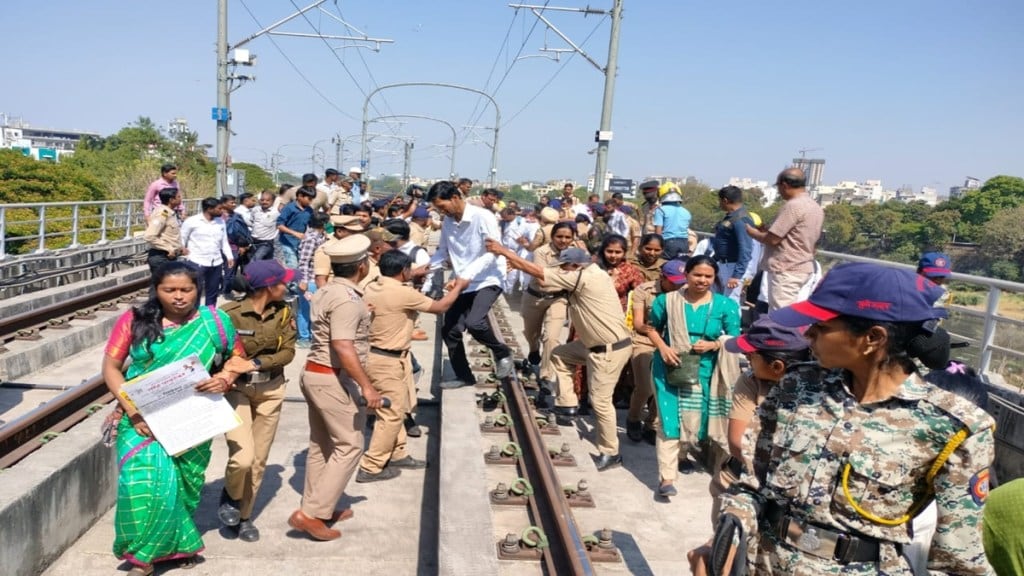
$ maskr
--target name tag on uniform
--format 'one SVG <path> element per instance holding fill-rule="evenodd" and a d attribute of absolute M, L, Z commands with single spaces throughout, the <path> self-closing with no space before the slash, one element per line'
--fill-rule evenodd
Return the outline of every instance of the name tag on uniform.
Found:
<path fill-rule="evenodd" d="M 250 330 L 236 329 L 237 334 L 244 336 L 252 336 L 256 335 L 254 330 Z"/>
<path fill-rule="evenodd" d="M 249 373 L 249 381 L 251 384 L 255 384 L 267 382 L 271 379 L 269 371 L 258 371 Z"/>

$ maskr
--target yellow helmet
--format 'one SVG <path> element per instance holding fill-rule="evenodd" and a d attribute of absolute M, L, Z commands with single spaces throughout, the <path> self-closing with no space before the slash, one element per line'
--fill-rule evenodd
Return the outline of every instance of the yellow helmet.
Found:
<path fill-rule="evenodd" d="M 762 225 L 762 220 L 760 216 L 756 213 L 754 212 L 748 212 L 748 214 L 753 222 L 755 227 L 758 227 Z"/>
<path fill-rule="evenodd" d="M 662 202 L 680 202 L 682 201 L 680 189 L 674 182 L 668 181 L 659 186 L 659 197 Z"/>

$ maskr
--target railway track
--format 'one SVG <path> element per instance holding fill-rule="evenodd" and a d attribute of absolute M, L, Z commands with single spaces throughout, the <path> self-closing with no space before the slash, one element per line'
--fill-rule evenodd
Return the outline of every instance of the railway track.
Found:
<path fill-rule="evenodd" d="M 489 464 L 514 464 L 520 475 L 512 484 L 500 483 L 490 494 L 491 503 L 496 506 L 518 505 L 527 507 L 533 524 L 520 533 L 510 532 L 496 543 L 496 554 L 503 560 L 540 561 L 544 573 L 551 575 L 587 576 L 595 574 L 594 562 L 620 562 L 620 554 L 611 541 L 610 532 L 603 530 L 597 534 L 585 534 L 571 511 L 576 506 L 593 507 L 594 503 L 583 480 L 577 486 L 564 486 L 560 481 L 555 468 L 573 467 L 577 464 L 567 443 L 557 449 L 549 447 L 545 438 L 559 438 L 561 433 L 556 423 L 535 411 L 533 390 L 528 392 L 523 379 L 517 371 L 509 377 L 496 383 L 495 393 L 484 394 L 481 405 L 486 416 L 480 428 L 486 433 L 507 433 L 510 440 L 504 447 L 496 444 L 484 456 Z M 508 309 L 500 305 L 492 309 L 492 323 L 498 336 L 508 341 L 516 339 L 505 317 Z M 519 348 L 512 343 L 514 353 Z"/>
<path fill-rule="evenodd" d="M 59 394 L 34 410 L 0 427 L 0 470 L 10 467 L 103 407 L 113 399 L 101 377 L 95 376 Z M 5 343 L 15 340 L 40 340 L 42 330 L 52 330 L 70 327 L 71 319 L 91 319 L 96 310 L 116 310 L 119 305 L 132 303 L 140 290 L 146 290 L 149 279 L 142 279 L 63 301 L 37 310 L 0 319 L 0 342 Z M 29 388 L 37 386 L 0 382 L 0 388 Z M 8 351 L 0 345 L 0 353 Z M 48 389 L 45 385 L 37 388 Z"/>

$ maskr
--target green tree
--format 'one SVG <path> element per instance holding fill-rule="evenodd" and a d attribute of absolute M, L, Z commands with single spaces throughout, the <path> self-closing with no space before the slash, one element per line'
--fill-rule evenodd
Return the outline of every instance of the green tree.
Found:
<path fill-rule="evenodd" d="M 972 227 L 968 230 L 975 236 L 981 232 L 980 227 L 990 220 L 1000 211 L 1013 208 L 1024 204 L 1024 178 L 1001 175 L 989 179 L 980 189 L 971 191 L 964 195 L 960 201 L 960 209 L 964 222 Z"/>
<path fill-rule="evenodd" d="M 978 239 L 979 248 L 982 256 L 990 262 L 1009 261 L 1016 262 L 1018 267 L 1024 263 L 1024 226 L 1020 226 L 1024 218 L 1024 206 L 1020 206 L 1003 211 L 996 215 L 981 228 Z"/>
<path fill-rule="evenodd" d="M 824 208 L 825 216 L 825 222 L 822 241 L 822 247 L 833 251 L 846 251 L 852 249 L 858 233 L 858 226 L 857 221 L 850 206 L 842 204 L 834 204 Z"/>
<path fill-rule="evenodd" d="M 276 189 L 271 175 L 256 164 L 241 162 L 234 162 L 231 167 L 245 172 L 245 184 L 246 190 L 250 193 L 257 193 L 265 189 Z"/>

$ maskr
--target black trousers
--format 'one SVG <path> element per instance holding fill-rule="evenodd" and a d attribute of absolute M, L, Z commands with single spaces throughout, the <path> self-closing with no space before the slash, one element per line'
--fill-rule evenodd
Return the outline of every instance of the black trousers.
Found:
<path fill-rule="evenodd" d="M 667 260 L 679 259 L 684 260 L 688 257 L 689 251 L 689 242 L 688 238 L 671 238 L 664 241 L 662 257 Z"/>
<path fill-rule="evenodd" d="M 250 248 L 251 260 L 268 260 L 274 258 L 274 241 L 270 240 L 254 240 L 253 246 Z"/>
<path fill-rule="evenodd" d="M 155 249 L 149 249 L 147 257 L 147 261 L 151 274 L 151 280 L 155 275 L 158 269 L 166 263 L 171 261 L 168 256 L 166 251 Z M 156 293 L 155 286 L 153 286 L 151 281 L 149 293 L 150 297 L 154 297 Z"/>
<path fill-rule="evenodd" d="M 203 288 L 205 295 L 205 305 L 208 306 L 216 307 L 218 298 L 221 293 L 224 265 L 222 264 L 214 266 L 203 266 L 197 265 L 201 277 L 203 282 Z"/>
<path fill-rule="evenodd" d="M 496 300 L 501 293 L 501 289 L 496 286 L 490 286 L 471 293 L 462 292 L 457 298 L 449 310 L 445 313 L 442 328 L 442 335 L 448 350 L 449 359 L 456 376 L 459 380 L 475 383 L 475 379 L 468 361 L 463 340 L 463 332 L 468 331 L 472 337 L 492 351 L 496 361 L 511 355 L 511 349 L 499 340 L 491 326 L 487 315 Z"/>

